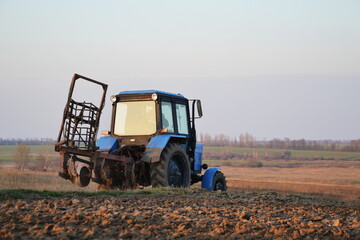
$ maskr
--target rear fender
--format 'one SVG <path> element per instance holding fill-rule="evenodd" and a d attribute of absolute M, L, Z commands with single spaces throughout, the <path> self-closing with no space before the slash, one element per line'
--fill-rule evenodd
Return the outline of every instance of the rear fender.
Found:
<path fill-rule="evenodd" d="M 142 161 L 149 163 L 159 162 L 161 154 L 163 150 L 167 145 L 169 141 L 180 140 L 183 142 L 186 138 L 185 136 L 177 135 L 159 135 L 152 138 L 146 147 L 145 151 L 142 158 Z"/>
<path fill-rule="evenodd" d="M 216 172 L 222 168 L 220 168 L 214 167 L 216 168 L 211 168 L 207 170 L 206 170 L 205 174 L 204 174 L 202 179 L 202 183 L 201 187 L 204 189 L 211 191 L 214 189 L 212 187 L 213 183 L 213 179 Z"/>

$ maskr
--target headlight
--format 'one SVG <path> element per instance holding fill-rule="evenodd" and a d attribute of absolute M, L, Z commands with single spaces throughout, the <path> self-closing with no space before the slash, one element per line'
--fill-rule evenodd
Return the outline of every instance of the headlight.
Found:
<path fill-rule="evenodd" d="M 116 102 L 117 98 L 115 95 L 112 95 L 110 98 L 110 99 L 112 102 Z"/>
<path fill-rule="evenodd" d="M 156 93 L 153 93 L 152 96 L 151 96 L 154 101 L 156 101 L 158 97 Z"/>

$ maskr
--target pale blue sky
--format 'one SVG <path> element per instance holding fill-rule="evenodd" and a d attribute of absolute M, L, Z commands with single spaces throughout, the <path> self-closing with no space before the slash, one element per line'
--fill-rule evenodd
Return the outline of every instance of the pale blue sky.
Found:
<path fill-rule="evenodd" d="M 197 122 L 198 132 L 215 134 L 222 133 L 235 136 L 248 131 L 259 139 L 265 138 L 348 139 L 360 138 L 360 66 L 360 1 L 171 1 L 0 1 L 0 106 L 2 110 L 0 130 L 0 137 L 56 137 L 57 135 L 71 77 L 76 72 L 109 84 L 108 96 L 123 90 L 150 89 L 179 92 L 190 98 L 202 98 L 205 117 Z M 100 129 L 108 129 L 110 122 L 110 101 L 107 102 Z"/>

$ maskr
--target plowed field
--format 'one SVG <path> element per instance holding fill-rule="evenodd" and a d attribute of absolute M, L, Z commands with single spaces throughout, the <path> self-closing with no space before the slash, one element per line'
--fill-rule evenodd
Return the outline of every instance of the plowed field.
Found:
<path fill-rule="evenodd" d="M 220 192 L 211 193 L 196 189 L 194 190 L 171 190 L 160 193 L 144 194 L 148 192 L 115 196 L 104 195 L 87 197 L 76 193 L 60 197 L 54 197 L 32 194 L 22 199 L 3 198 L 0 202 L 0 238 L 21 239 L 137 239 L 305 239 L 360 239 L 360 205 L 315 198 L 269 192 L 236 191 L 220 193 Z"/>

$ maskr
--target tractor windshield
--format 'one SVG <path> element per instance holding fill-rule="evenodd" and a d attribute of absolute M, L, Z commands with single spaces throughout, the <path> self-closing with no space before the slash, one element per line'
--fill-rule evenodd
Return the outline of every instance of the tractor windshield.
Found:
<path fill-rule="evenodd" d="M 114 133 L 116 135 L 122 136 L 145 135 L 150 135 L 156 133 L 156 120 L 155 101 L 133 101 L 131 102 L 118 102 L 116 106 Z"/>

